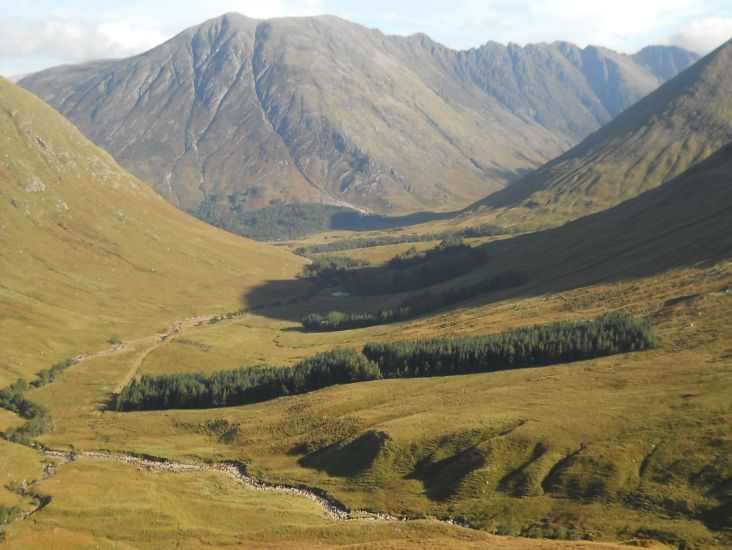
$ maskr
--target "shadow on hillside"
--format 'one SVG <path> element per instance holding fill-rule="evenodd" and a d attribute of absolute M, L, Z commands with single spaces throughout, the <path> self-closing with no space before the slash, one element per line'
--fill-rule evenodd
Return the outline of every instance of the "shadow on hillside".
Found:
<path fill-rule="evenodd" d="M 308 332 L 299 325 L 303 317 L 311 313 L 324 314 L 332 310 L 347 311 L 363 311 L 381 308 L 388 304 L 399 302 L 411 294 L 405 293 L 370 296 L 366 295 L 357 295 L 339 298 L 335 298 L 329 295 L 335 291 L 336 287 L 320 287 L 305 279 L 267 281 L 262 285 L 250 289 L 241 295 L 241 303 L 242 307 L 264 317 L 284 321 L 296 322 L 298 326 L 287 327 L 280 329 L 287 332 Z"/>
<path fill-rule="evenodd" d="M 111 392 L 100 395 L 100 399 L 95 402 L 96 410 L 103 412 L 108 411 L 114 411 L 116 403 L 116 394 Z"/>
<path fill-rule="evenodd" d="M 422 459 L 417 463 L 414 469 L 406 478 L 419 480 L 423 483 L 426 496 L 431 500 L 437 502 L 447 501 L 457 493 L 466 477 L 472 472 L 486 466 L 487 462 L 486 457 L 477 447 L 473 446 L 467 449 L 436 462 L 431 462 L 429 456 Z"/>
<path fill-rule="evenodd" d="M 292 279 L 280 279 L 267 281 L 263 284 L 242 294 L 240 299 L 243 307 L 253 311 L 270 310 L 278 310 L 283 307 L 294 306 L 308 302 L 318 290 L 317 286 L 312 282 L 305 279 L 294 278 Z"/>
<path fill-rule="evenodd" d="M 401 216 L 388 216 L 372 214 L 364 215 L 357 212 L 344 211 L 332 214 L 330 230 L 370 231 L 399 228 L 435 221 L 439 221 L 453 218 L 461 212 L 456 211 L 450 212 L 436 212 L 424 211 Z"/>
<path fill-rule="evenodd" d="M 508 297 L 523 298 L 566 291 L 602 283 L 611 283 L 656 275 L 674 268 L 693 266 L 706 267 L 732 255 L 732 224 L 729 217 L 732 201 L 728 188 L 727 170 L 707 174 L 700 169 L 691 172 L 685 180 L 680 178 L 611 209 L 576 220 L 561 227 L 490 242 L 481 247 L 491 260 L 483 267 L 469 273 L 472 280 L 477 275 L 486 278 L 512 269 L 529 274 L 529 283 L 519 288 L 478 295 L 471 300 L 471 304 L 485 304 Z M 298 288 L 298 282 L 278 282 L 250 289 L 243 297 L 245 306 L 255 302 L 262 302 L 265 295 L 282 294 L 282 301 L 293 300 L 288 293 L 290 288 Z M 300 307 L 295 311 L 283 308 L 265 310 L 264 314 L 295 321 L 309 312 Z M 375 305 L 361 301 L 365 307 L 356 311 L 370 311 Z M 347 311 L 353 303 L 344 302 L 338 308 Z M 394 303 L 404 298 L 395 296 Z"/>
<path fill-rule="evenodd" d="M 333 476 L 350 478 L 363 473 L 372 468 L 379 455 L 384 449 L 389 437 L 384 433 L 371 430 L 351 441 L 336 443 L 317 450 L 300 458 L 298 462 L 301 466 L 318 470 Z M 292 454 L 299 454 L 300 449 L 296 448 L 292 450 Z"/>

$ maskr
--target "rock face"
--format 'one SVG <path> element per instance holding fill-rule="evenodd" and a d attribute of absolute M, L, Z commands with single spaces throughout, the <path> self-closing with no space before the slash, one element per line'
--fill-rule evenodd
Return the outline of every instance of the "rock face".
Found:
<path fill-rule="evenodd" d="M 231 13 L 185 31 L 164 44 L 133 58 L 54 68 L 24 78 L 20 84 L 46 100 L 131 171 L 154 186 L 167 200 L 188 211 L 204 203 L 227 209 L 261 207 L 273 201 L 344 203 L 386 212 L 455 208 L 501 188 L 571 146 L 694 60 L 693 54 L 659 47 L 629 57 L 593 46 L 583 49 L 564 43 L 506 47 L 490 43 L 478 49 L 456 52 L 422 35 L 396 38 L 334 17 L 288 18 L 260 21 Z"/>
<path fill-rule="evenodd" d="M 677 176 L 732 140 L 732 45 L 730 41 L 708 55 L 621 114 L 607 125 L 564 154 L 507 188 L 489 196 L 477 204 L 484 215 L 488 209 L 496 209 L 496 218 L 508 222 L 523 219 L 539 224 L 553 225 L 616 205 Z M 658 51 L 647 49 L 637 54 L 651 59 L 650 63 L 662 72 L 675 62 L 675 52 L 667 61 L 659 61 Z"/>

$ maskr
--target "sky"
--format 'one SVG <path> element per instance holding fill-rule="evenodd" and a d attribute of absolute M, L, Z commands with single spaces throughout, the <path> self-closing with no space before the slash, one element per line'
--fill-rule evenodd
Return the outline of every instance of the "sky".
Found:
<path fill-rule="evenodd" d="M 421 32 L 452 48 L 465 49 L 491 41 L 521 44 L 565 40 L 583 47 L 589 44 L 604 46 L 621 52 L 632 53 L 649 44 L 677 45 L 704 54 L 732 37 L 732 0 L 369 0 L 138 0 L 0 0 L 0 75 L 13 77 L 64 63 L 74 63 L 103 58 L 126 57 L 149 49 L 189 27 L 228 12 L 239 12 L 250 17 L 261 18 L 331 14 L 392 34 L 408 35 Z"/>

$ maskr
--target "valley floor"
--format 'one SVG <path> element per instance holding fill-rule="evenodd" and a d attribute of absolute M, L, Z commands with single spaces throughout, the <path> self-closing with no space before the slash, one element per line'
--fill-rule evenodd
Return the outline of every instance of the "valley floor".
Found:
<path fill-rule="evenodd" d="M 248 474 L 268 482 L 319 488 L 349 508 L 424 519 L 404 522 L 357 521 L 341 523 L 327 517 L 317 503 L 306 497 L 253 491 L 220 472 L 201 470 L 174 472 L 87 458 L 56 466 L 57 473 L 30 486 L 52 501 L 40 511 L 7 527 L 5 543 L 10 547 L 63 545 L 125 547 L 284 545 L 340 546 L 369 541 L 371 546 L 539 548 L 608 547 L 612 545 L 492 537 L 485 531 L 508 535 L 613 541 L 651 539 L 705 549 L 730 545 L 726 494 L 717 492 L 730 475 L 732 409 L 728 398 L 732 380 L 732 266 L 727 261 L 713 266 L 683 269 L 635 280 L 473 304 L 405 324 L 331 333 L 304 333 L 275 309 L 244 313 L 212 324 L 202 318 L 183 321 L 180 331 L 162 340 L 158 333 L 75 364 L 52 383 L 29 393 L 29 398 L 50 408 L 56 429 L 38 439 L 47 447 L 79 452 L 101 450 L 152 455 L 194 464 L 230 460 L 244 461 Z M 660 349 L 564 365 L 461 376 L 376 381 L 332 388 L 254 405 L 219 409 L 118 413 L 107 410 L 111 394 L 137 374 L 221 369 L 256 364 L 284 365 L 337 345 L 357 347 L 370 340 L 494 332 L 549 320 L 585 318 L 618 309 L 649 317 L 659 330 Z M 43 463 L 54 460 L 29 449 L 3 441 L 3 483 L 40 478 Z M 29 498 L 1 490 L 2 502 L 33 510 Z M 438 523 L 427 518 L 460 518 L 483 531 Z M 18 422 L 17 417 L 2 411 L 0 430 Z"/>

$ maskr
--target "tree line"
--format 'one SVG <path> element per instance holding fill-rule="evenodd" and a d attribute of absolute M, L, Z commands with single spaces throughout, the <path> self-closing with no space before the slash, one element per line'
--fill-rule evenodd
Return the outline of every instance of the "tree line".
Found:
<path fill-rule="evenodd" d="M 626 314 L 602 315 L 590 321 L 569 321 L 533 326 L 486 336 L 445 338 L 389 343 L 367 343 L 361 353 L 354 350 L 338 348 L 304 360 L 291 368 L 250 367 L 210 374 L 185 374 L 143 377 L 128 384 L 117 397 L 116 409 L 120 411 L 175 408 L 203 408 L 239 405 L 263 401 L 282 396 L 298 394 L 334 385 L 386 378 L 402 378 L 484 372 L 570 362 L 619 353 L 644 350 L 656 346 L 655 334 L 649 322 Z"/>
<path fill-rule="evenodd" d="M 442 282 L 461 275 L 485 263 L 488 258 L 484 251 L 465 244 L 461 239 L 456 238 L 442 241 L 438 246 L 421 253 L 396 255 L 385 266 L 373 267 L 364 267 L 365 261 L 341 256 L 326 256 L 318 258 L 304 268 L 301 277 L 309 278 L 321 286 L 337 286 L 343 288 L 352 294 L 366 295 L 389 294 L 414 290 Z"/>
<path fill-rule="evenodd" d="M 305 265 L 298 277 L 312 280 L 321 286 L 331 286 L 339 284 L 343 278 L 346 271 L 356 268 L 360 268 L 369 265 L 368 261 L 346 256 L 339 256 L 323 255 L 313 259 L 312 263 Z"/>
<path fill-rule="evenodd" d="M 367 237 L 360 237 L 348 239 L 341 239 L 333 242 L 303 246 L 294 249 L 295 254 L 308 257 L 313 254 L 336 252 L 340 251 L 406 243 L 426 242 L 447 240 L 457 238 L 474 238 L 510 234 L 518 231 L 514 229 L 507 229 L 491 224 L 481 224 L 481 225 L 436 233 L 392 235 Z"/>
<path fill-rule="evenodd" d="M 450 287 L 440 291 L 418 293 L 393 306 L 388 306 L 377 311 L 365 312 L 353 312 L 332 311 L 325 314 L 311 313 L 302 318 L 301 323 L 305 329 L 315 331 L 333 331 L 353 329 L 408 320 L 420 315 L 437 310 L 473 297 L 477 295 L 502 289 L 520 286 L 528 282 L 528 276 L 522 272 L 514 271 L 507 271 L 478 282 L 458 287 Z"/>
<path fill-rule="evenodd" d="M 239 196 L 239 202 L 230 200 L 225 206 L 220 206 L 215 203 L 216 197 L 210 197 L 190 213 L 205 221 L 238 234 L 260 241 L 270 241 L 295 238 L 332 229 L 334 215 L 352 212 L 358 215 L 357 211 L 338 206 L 300 203 L 286 204 L 275 200 L 269 206 L 255 209 L 246 209 Z"/>
<path fill-rule="evenodd" d="M 270 241 L 297 238 L 310 234 L 332 230 L 373 231 L 406 227 L 425 222 L 452 218 L 452 214 L 446 213 L 420 212 L 403 216 L 388 216 L 364 213 L 358 210 L 342 206 L 311 203 L 285 203 L 279 199 L 273 199 L 267 206 L 253 209 L 247 208 L 247 202 L 262 200 L 262 190 L 255 187 L 243 193 L 225 195 L 210 195 L 197 207 L 189 211 L 193 215 L 224 229 L 258 240 Z M 469 230 L 464 236 L 487 236 L 484 234 L 469 234 Z M 437 236 L 429 240 L 440 240 L 443 236 Z"/>
<path fill-rule="evenodd" d="M 7 430 L 2 434 L 5 439 L 17 443 L 30 446 L 35 437 L 50 430 L 53 426 L 53 421 L 50 412 L 44 407 L 26 398 L 24 393 L 32 386 L 22 379 L 20 379 L 11 385 L 0 390 L 0 406 L 13 412 L 28 420 L 21 425 Z"/>
<path fill-rule="evenodd" d="M 247 367 L 234 370 L 221 371 L 208 375 L 199 373 L 156 376 L 143 375 L 139 381 L 134 380 L 124 388 L 116 398 L 115 408 L 120 411 L 180 408 L 202 408 L 238 405 L 263 401 L 286 395 L 295 395 L 337 384 L 343 384 L 380 378 L 379 369 L 362 354 L 350 349 L 337 348 L 306 359 L 291 367 Z"/>
<path fill-rule="evenodd" d="M 591 321 L 568 321 L 532 326 L 490 335 L 470 337 L 444 338 L 388 343 L 370 343 L 365 346 L 363 352 L 368 359 L 377 363 L 382 376 L 389 378 L 429 376 L 484 372 L 571 362 L 603 356 L 649 349 L 656 345 L 655 333 L 650 323 L 626 314 L 606 314 L 598 317 Z"/>
<path fill-rule="evenodd" d="M 53 421 L 50 411 L 41 405 L 26 398 L 25 394 L 31 387 L 36 388 L 43 386 L 51 382 L 65 370 L 77 362 L 73 359 L 66 359 L 55 364 L 48 369 L 43 369 L 37 373 L 37 378 L 29 383 L 20 378 L 14 383 L 0 390 L 0 407 L 7 409 L 28 420 L 21 425 L 6 431 L 1 435 L 7 440 L 24 445 L 31 446 L 34 438 L 51 430 L 53 426 Z"/>

